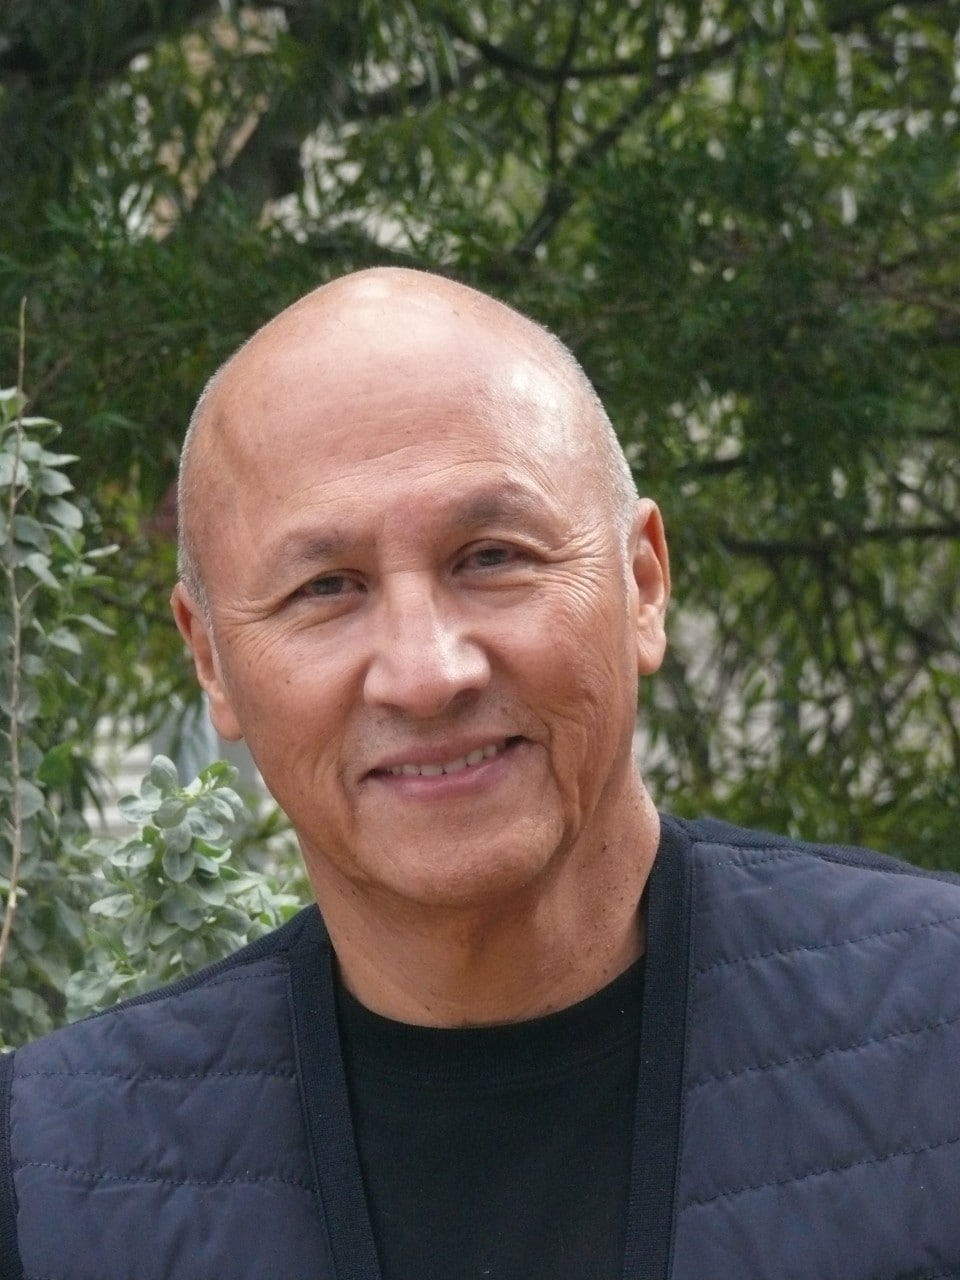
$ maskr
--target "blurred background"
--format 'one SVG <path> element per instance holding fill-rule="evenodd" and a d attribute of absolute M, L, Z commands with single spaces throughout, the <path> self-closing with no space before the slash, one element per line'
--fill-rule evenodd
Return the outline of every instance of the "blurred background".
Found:
<path fill-rule="evenodd" d="M 61 774 L 45 778 L 88 806 L 108 794 L 104 751 L 116 767 L 159 734 L 181 762 L 217 748 L 198 725 L 196 691 L 166 604 L 174 575 L 172 481 L 186 420 L 206 377 L 256 327 L 304 291 L 346 271 L 377 263 L 427 267 L 487 290 L 547 324 L 573 349 L 597 387 L 627 448 L 641 490 L 661 502 L 671 542 L 676 594 L 666 670 L 640 690 L 638 752 L 660 806 L 831 840 L 858 842 L 960 870 L 960 7 L 953 3 L 864 0 L 304 0 L 239 4 L 224 0 L 2 0 L 0 17 L 0 386 L 22 383 L 34 412 L 56 419 L 90 541 L 115 545 L 84 607 L 113 632 L 87 631 L 56 709 Z"/>

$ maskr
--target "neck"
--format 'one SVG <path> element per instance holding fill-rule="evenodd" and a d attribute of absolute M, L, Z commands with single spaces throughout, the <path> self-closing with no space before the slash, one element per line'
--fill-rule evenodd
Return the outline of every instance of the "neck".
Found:
<path fill-rule="evenodd" d="M 659 819 L 645 791 L 631 822 L 618 837 L 597 842 L 588 856 L 572 855 L 553 876 L 513 894 L 507 902 L 486 902 L 453 908 L 384 900 L 349 886 L 314 884 L 347 989 L 368 1009 L 395 1020 L 426 1026 L 494 1025 L 538 1017 L 569 1006 L 593 994 L 624 971 L 645 949 L 645 933 L 639 905 L 659 841 Z"/>

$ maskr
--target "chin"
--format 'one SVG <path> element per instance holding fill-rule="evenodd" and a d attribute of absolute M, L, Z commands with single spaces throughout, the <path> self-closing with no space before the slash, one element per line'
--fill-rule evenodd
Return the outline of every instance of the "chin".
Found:
<path fill-rule="evenodd" d="M 389 880 L 378 879 L 379 885 L 394 897 L 415 906 L 438 910 L 474 910 L 514 908 L 524 901 L 542 878 L 551 861 L 552 848 L 541 853 L 528 845 L 512 851 L 512 856 L 492 854 L 487 848 L 467 858 L 461 856 L 445 861 L 403 865 L 394 861 Z"/>

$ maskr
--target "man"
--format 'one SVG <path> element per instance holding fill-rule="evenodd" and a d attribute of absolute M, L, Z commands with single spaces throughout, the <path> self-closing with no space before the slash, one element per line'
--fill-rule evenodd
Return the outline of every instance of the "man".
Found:
<path fill-rule="evenodd" d="M 9 1142 L 0 1145 L 0 1251 L 10 1274 L 59 1280 L 303 1279 L 412 1280 L 786 1277 L 855 1280 L 960 1276 L 960 883 L 860 851 L 799 845 L 715 823 L 660 820 L 631 758 L 637 680 L 661 663 L 670 573 L 658 508 L 637 495 L 605 414 L 572 357 L 538 327 L 484 295 L 424 273 L 381 269 L 346 277 L 307 296 L 260 331 L 211 381 L 184 446 L 180 488 L 181 576 L 172 603 L 221 736 L 246 739 L 268 785 L 294 823 L 318 906 L 210 972 L 30 1045 L 6 1062 Z"/>

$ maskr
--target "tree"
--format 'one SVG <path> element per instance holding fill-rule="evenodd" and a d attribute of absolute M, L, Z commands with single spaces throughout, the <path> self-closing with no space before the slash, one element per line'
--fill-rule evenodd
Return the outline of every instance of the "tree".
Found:
<path fill-rule="evenodd" d="M 821 837 L 861 841 L 930 862 L 960 864 L 952 833 L 960 803 L 960 416 L 960 171 L 956 145 L 960 16 L 952 3 L 875 0 L 631 3 L 618 0 L 419 2 L 312 0 L 224 5 L 188 0 L 112 5 L 105 0 L 9 0 L 0 30 L 0 121 L 9 160 L 0 183 L 0 308 L 12 349 L 18 298 L 29 297 L 28 383 L 49 413 L 75 424 L 78 485 L 96 501 L 126 563 L 123 593 L 99 603 L 119 635 L 104 652 L 101 706 L 133 705 L 144 716 L 179 690 L 185 677 L 172 631 L 159 623 L 170 549 L 143 544 L 139 521 L 169 483 L 188 410 L 206 376 L 251 329 L 300 292 L 342 271 L 380 261 L 430 267 L 482 286 L 550 324 L 585 363 L 626 443 L 642 490 L 661 499 L 672 539 L 675 573 L 674 645 L 665 673 L 642 694 L 647 763 L 661 803 Z"/>

